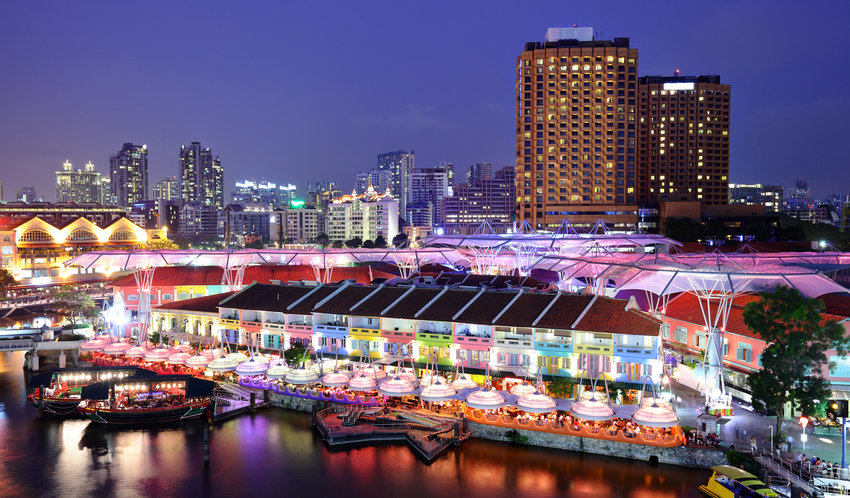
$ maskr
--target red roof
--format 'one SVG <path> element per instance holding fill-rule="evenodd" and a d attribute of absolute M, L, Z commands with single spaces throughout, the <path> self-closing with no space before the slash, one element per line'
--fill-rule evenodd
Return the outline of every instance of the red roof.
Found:
<path fill-rule="evenodd" d="M 158 310 L 172 310 L 191 311 L 213 313 L 218 313 L 218 306 L 221 301 L 231 296 L 235 292 L 226 292 L 224 293 L 214 294 L 207 296 L 176 301 L 163 304 L 154 308 Z"/>
<path fill-rule="evenodd" d="M 572 329 L 572 326 L 593 299 L 593 295 L 569 295 L 561 294 L 555 300 L 553 305 L 541 316 L 536 326 L 543 328 L 547 328 L 567 330 Z M 622 308 L 625 308 L 626 301 L 618 301 L 622 303 Z M 582 329 L 585 330 L 596 330 L 594 329 Z"/>
<path fill-rule="evenodd" d="M 655 336 L 659 334 L 661 321 L 644 312 L 634 309 L 626 309 L 627 301 L 604 297 L 598 297 L 590 306 L 575 328 L 576 330 L 598 332 L 605 332 L 636 335 Z"/>

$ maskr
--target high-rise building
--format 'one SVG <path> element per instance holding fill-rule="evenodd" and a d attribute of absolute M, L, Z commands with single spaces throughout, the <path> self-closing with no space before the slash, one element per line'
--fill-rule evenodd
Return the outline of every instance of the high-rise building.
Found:
<path fill-rule="evenodd" d="M 383 192 L 387 190 L 387 188 L 391 188 L 391 171 L 374 168 L 367 172 L 359 172 L 356 177 L 355 184 L 355 189 L 358 194 L 364 194 L 371 185 L 375 191 Z"/>
<path fill-rule="evenodd" d="M 442 223 L 439 206 L 442 199 L 452 194 L 452 189 L 453 165 L 445 164 L 430 168 L 417 168 L 410 174 L 409 185 L 409 199 L 406 219 L 409 225 L 416 226 L 425 226 L 438 225 Z M 420 224 L 424 220 L 421 215 L 425 210 L 432 216 L 428 223 Z M 415 207 L 416 221 L 411 214 Z"/>
<path fill-rule="evenodd" d="M 116 200 L 112 193 L 111 184 L 111 180 L 109 176 L 104 175 L 100 177 L 99 194 L 99 203 L 105 206 L 113 206 L 117 204 Z"/>
<path fill-rule="evenodd" d="M 384 153 L 377 156 L 377 168 L 380 170 L 385 170 L 390 172 L 390 192 L 397 199 L 399 204 L 400 214 L 405 218 L 406 206 L 409 201 L 409 178 L 415 167 L 415 151 L 411 150 L 408 151 L 400 150 L 391 152 Z"/>
<path fill-rule="evenodd" d="M 260 203 L 267 204 L 269 208 L 275 208 L 279 206 L 288 206 L 291 201 L 295 199 L 296 186 L 291 184 L 281 185 L 266 181 L 262 181 L 258 182 L 252 179 L 234 183 L 235 187 L 231 194 L 234 203 Z"/>
<path fill-rule="evenodd" d="M 255 237 L 262 241 L 268 241 L 270 237 L 270 221 L 271 209 L 266 202 L 245 202 L 247 203 L 231 204 L 228 205 L 226 211 L 229 220 L 227 220 L 230 240 L 225 242 L 235 243 L 239 245 L 244 245 L 247 238 Z"/>
<path fill-rule="evenodd" d="M 638 50 L 629 47 L 629 39 L 595 40 L 591 28 L 553 28 L 548 31 L 545 42 L 527 42 L 516 62 L 516 207 L 518 219 L 526 220 L 537 228 L 555 228 L 566 218 L 575 225 L 589 225 L 603 217 L 614 227 L 633 227 L 637 222 L 636 166 L 637 162 L 637 94 Z"/>
<path fill-rule="evenodd" d="M 476 163 L 471 165 L 466 174 L 466 184 L 472 186 L 477 185 L 483 179 L 492 179 L 493 170 L 492 167 L 492 163 Z"/>
<path fill-rule="evenodd" d="M 804 201 L 810 202 L 813 200 L 809 189 L 808 180 L 805 178 L 800 178 L 795 181 L 795 185 L 791 190 L 789 198 L 798 199 Z"/>
<path fill-rule="evenodd" d="M 307 243 L 316 241 L 319 234 L 324 232 L 324 228 L 320 229 L 320 211 L 309 205 L 297 203 L 286 207 L 280 207 L 274 210 L 270 218 L 270 235 L 271 241 L 280 244 L 281 239 L 286 243 Z"/>
<path fill-rule="evenodd" d="M 697 201 L 707 205 L 727 204 L 729 197 L 729 161 L 730 85 L 720 83 L 720 77 L 715 75 L 677 76 L 644 76 L 639 79 L 638 188 L 640 202 L 656 203 L 663 201 Z"/>
<path fill-rule="evenodd" d="M 89 162 L 85 165 L 83 170 L 74 170 L 72 163 L 67 160 L 62 164 L 62 171 L 55 171 L 56 177 L 56 202 L 86 203 L 101 202 L 100 181 L 101 174 L 96 172 L 93 164 Z"/>
<path fill-rule="evenodd" d="M 200 142 L 191 142 L 190 146 L 181 146 L 178 156 L 180 190 L 182 199 L 187 203 L 192 203 L 214 208 L 221 211 L 224 207 L 224 197 L 223 170 L 219 157 L 213 155 L 209 147 L 202 148 Z"/>
<path fill-rule="evenodd" d="M 472 234 L 484 221 L 488 222 L 496 231 L 503 232 L 512 227 L 514 221 L 515 195 L 515 168 L 511 166 L 506 166 L 495 173 L 492 178 L 483 178 L 475 185 L 463 184 L 455 185 L 453 195 L 444 198 L 441 203 L 442 216 L 445 233 L 450 234 Z"/>
<path fill-rule="evenodd" d="M 783 187 L 779 185 L 745 184 L 739 184 L 729 183 L 729 204 L 764 205 L 766 214 L 777 213 L 781 211 L 783 203 Z"/>
<path fill-rule="evenodd" d="M 182 206 L 179 220 L 180 234 L 189 237 L 217 237 L 219 234 L 219 229 L 218 210 L 212 206 L 207 206 L 196 203 L 187 203 Z"/>
<path fill-rule="evenodd" d="M 180 184 L 176 175 L 169 177 L 164 177 L 154 184 L 153 191 L 153 200 L 164 200 L 169 201 L 181 198 L 180 197 Z"/>
<path fill-rule="evenodd" d="M 117 154 L 110 157 L 110 193 L 117 205 L 128 209 L 136 202 L 148 199 L 148 151 L 146 145 L 138 145 L 131 143 L 125 143 Z"/>
<path fill-rule="evenodd" d="M 37 197 L 36 192 L 34 187 L 30 186 L 23 186 L 20 190 L 16 191 L 16 201 L 29 203 L 36 202 L 40 202 L 43 200 L 41 198 Z"/>
<path fill-rule="evenodd" d="M 379 193 L 372 189 L 368 189 L 366 193 L 361 195 L 354 193 L 334 199 L 332 203 L 328 205 L 326 217 L 326 232 L 331 242 L 338 241 L 342 242 L 358 237 L 363 241 L 370 240 L 374 241 L 379 234 L 389 244 L 398 233 L 399 206 L 398 202 L 389 192 Z"/>

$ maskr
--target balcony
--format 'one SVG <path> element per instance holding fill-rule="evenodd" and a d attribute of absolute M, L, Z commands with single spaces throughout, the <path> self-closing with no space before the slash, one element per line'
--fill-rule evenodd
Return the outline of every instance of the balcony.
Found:
<path fill-rule="evenodd" d="M 588 343 L 578 343 L 573 345 L 573 351 L 578 354 L 610 355 L 613 353 L 613 346 L 610 342 L 606 343 L 600 342 L 590 342 Z"/>
<path fill-rule="evenodd" d="M 355 335 L 367 336 L 377 338 L 381 335 L 379 329 L 368 328 L 356 327 L 350 327 L 350 333 L 352 336 Z"/>
<path fill-rule="evenodd" d="M 239 321 L 238 316 L 229 316 L 225 317 L 221 317 L 220 322 L 221 326 L 227 328 L 232 328 L 234 329 L 239 327 Z"/>
<path fill-rule="evenodd" d="M 331 323 L 319 324 L 315 324 L 313 328 L 315 332 L 325 335 L 344 336 L 348 336 L 348 326 L 339 322 L 329 322 Z"/>
<path fill-rule="evenodd" d="M 441 332 L 435 331 L 421 330 L 416 333 L 416 339 L 425 342 L 433 342 L 433 341 L 445 343 L 452 343 L 452 337 L 451 332 Z"/>
<path fill-rule="evenodd" d="M 658 353 L 656 347 L 647 347 L 628 345 L 618 345 L 614 347 L 614 355 L 627 358 L 651 359 L 657 357 Z"/>
<path fill-rule="evenodd" d="M 385 329 L 381 330 L 381 336 L 384 337 L 393 342 L 408 342 L 414 340 L 416 334 L 412 331 L 404 330 L 398 330 L 397 328 L 393 330 L 387 330 Z"/>
<path fill-rule="evenodd" d="M 272 330 L 276 330 L 280 331 L 285 330 L 286 326 L 284 322 L 278 321 L 265 321 L 263 325 L 264 329 Z"/>
<path fill-rule="evenodd" d="M 525 349 L 529 349 L 533 348 L 533 340 L 531 335 L 523 334 L 506 333 L 495 336 L 494 345 L 498 346 L 516 348 Z"/>

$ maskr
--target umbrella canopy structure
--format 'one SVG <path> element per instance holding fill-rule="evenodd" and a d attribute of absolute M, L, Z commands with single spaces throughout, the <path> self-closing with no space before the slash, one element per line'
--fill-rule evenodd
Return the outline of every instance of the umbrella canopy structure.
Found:
<path fill-rule="evenodd" d="M 376 387 L 377 383 L 374 377 L 366 376 L 364 372 L 361 372 L 353 377 L 348 384 L 350 389 L 357 391 L 370 391 Z"/>
<path fill-rule="evenodd" d="M 210 360 L 221 357 L 223 355 L 223 351 L 219 348 L 212 348 L 214 349 L 209 349 L 203 350 L 202 354 L 208 358 Z"/>
<path fill-rule="evenodd" d="M 147 350 L 144 346 L 134 346 L 127 349 L 124 353 L 126 357 L 142 357 L 146 354 Z"/>
<path fill-rule="evenodd" d="M 451 385 L 443 383 L 437 380 L 431 384 L 424 387 L 418 396 L 424 401 L 431 402 L 437 402 L 446 401 L 453 398 L 458 393 Z"/>
<path fill-rule="evenodd" d="M 105 346 L 103 350 L 103 354 L 118 355 L 123 355 L 128 350 L 132 347 L 129 343 L 123 342 L 115 342 Z"/>
<path fill-rule="evenodd" d="M 522 396 L 521 395 L 516 403 L 516 407 L 521 410 L 530 413 L 548 413 L 556 411 L 558 409 L 555 400 L 547 395 L 536 391 Z"/>
<path fill-rule="evenodd" d="M 178 352 L 170 355 L 167 360 L 168 363 L 177 364 L 185 364 L 186 360 L 190 359 L 192 356 L 191 354 L 184 352 Z"/>
<path fill-rule="evenodd" d="M 324 375 L 321 380 L 322 384 L 328 387 L 341 387 L 347 385 L 350 379 L 346 374 L 342 373 L 335 369 L 335 370 L 329 373 Z"/>
<path fill-rule="evenodd" d="M 470 378 L 464 374 L 460 374 L 460 376 L 458 376 L 453 380 L 451 384 L 454 389 L 459 391 L 465 389 L 473 389 L 478 388 L 478 384 Z"/>
<path fill-rule="evenodd" d="M 387 377 L 387 372 L 383 368 L 379 368 L 370 366 L 365 366 L 355 370 L 352 377 L 357 377 L 361 375 L 361 374 L 374 379 L 379 380 Z"/>
<path fill-rule="evenodd" d="M 226 355 L 226 358 L 230 359 L 237 363 L 240 363 L 245 362 L 249 360 L 249 357 L 243 353 L 239 352 L 233 352 L 235 353 L 230 353 Z"/>
<path fill-rule="evenodd" d="M 264 374 L 269 368 L 265 362 L 258 359 L 261 357 L 254 357 L 247 361 L 241 363 L 235 368 L 235 373 L 240 376 L 254 376 Z"/>
<path fill-rule="evenodd" d="M 514 385 L 510 389 L 510 393 L 520 397 L 527 394 L 533 394 L 538 389 L 533 385 L 526 382 L 522 382 Z"/>
<path fill-rule="evenodd" d="M 491 389 L 487 390 L 481 390 L 470 393 L 464 401 L 467 406 L 474 409 L 487 410 L 491 410 L 501 408 L 507 404 L 503 395 L 495 389 Z"/>
<path fill-rule="evenodd" d="M 313 384 L 319 381 L 319 377 L 317 373 L 311 369 L 300 368 L 291 370 L 285 374 L 284 379 L 287 383 L 297 385 L 306 385 Z"/>
<path fill-rule="evenodd" d="M 593 396 L 588 399 L 580 399 L 573 404 L 571 408 L 571 413 L 578 418 L 593 421 L 605 421 L 613 419 L 615 415 L 614 411 L 608 403 Z"/>
<path fill-rule="evenodd" d="M 382 394 L 386 396 L 401 397 L 413 394 L 415 391 L 415 387 L 409 380 L 396 376 L 391 379 L 386 380 L 378 386 L 378 391 Z"/>
<path fill-rule="evenodd" d="M 285 378 L 285 375 L 291 370 L 285 363 L 280 362 L 269 366 L 268 370 L 265 373 L 266 377 L 274 379 L 278 379 Z"/>
<path fill-rule="evenodd" d="M 443 384 L 447 384 L 447 380 L 444 376 L 428 374 L 423 374 L 420 379 L 420 385 L 424 387 L 435 383 L 439 382 Z"/>
<path fill-rule="evenodd" d="M 205 368 L 210 361 L 206 356 L 202 355 L 195 355 L 183 361 L 187 367 L 198 368 Z"/>
<path fill-rule="evenodd" d="M 104 341 L 95 339 L 84 342 L 78 347 L 82 351 L 100 351 L 104 349 L 107 345 Z"/>
<path fill-rule="evenodd" d="M 667 428 L 679 425 L 679 419 L 676 413 L 669 404 L 660 404 L 655 400 L 650 406 L 641 406 L 634 414 L 632 418 L 637 424 L 649 427 Z"/>
<path fill-rule="evenodd" d="M 214 359 L 207 364 L 208 369 L 214 372 L 229 372 L 235 370 L 239 363 L 234 360 L 230 358 L 224 357 L 220 357 L 215 359 Z"/>
<path fill-rule="evenodd" d="M 165 348 L 155 348 L 146 352 L 144 356 L 145 361 L 156 362 L 166 362 L 171 354 L 169 350 Z"/>

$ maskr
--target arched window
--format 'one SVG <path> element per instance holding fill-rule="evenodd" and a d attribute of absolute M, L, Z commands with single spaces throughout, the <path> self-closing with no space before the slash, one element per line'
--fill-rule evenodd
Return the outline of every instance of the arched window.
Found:
<path fill-rule="evenodd" d="M 29 230 L 23 233 L 20 238 L 20 242 L 53 242 L 54 238 L 47 232 L 43 230 L 39 229 L 32 229 L 34 230 Z"/>
<path fill-rule="evenodd" d="M 67 242 L 90 242 L 98 240 L 95 234 L 89 230 L 83 229 L 75 229 L 70 233 L 66 239 Z"/>
<path fill-rule="evenodd" d="M 109 241 L 131 241 L 136 240 L 136 235 L 132 230 L 126 229 L 118 229 L 109 237 Z"/>

